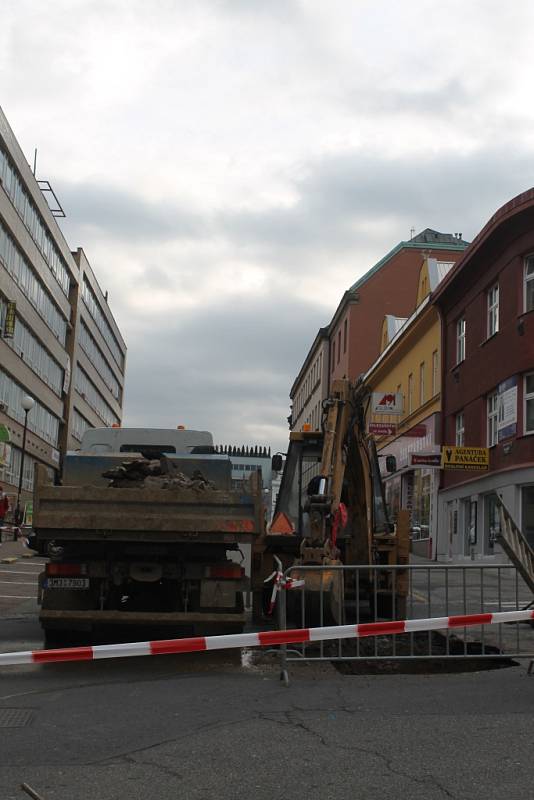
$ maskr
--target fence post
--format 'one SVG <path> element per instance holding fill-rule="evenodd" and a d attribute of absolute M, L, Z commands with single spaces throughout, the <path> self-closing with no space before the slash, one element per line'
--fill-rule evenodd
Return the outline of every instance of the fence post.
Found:
<path fill-rule="evenodd" d="M 282 581 L 279 588 L 277 605 L 278 609 L 278 630 L 287 630 L 286 607 L 286 591 L 285 582 Z M 287 668 L 287 645 L 283 643 L 280 647 L 280 679 L 287 688 L 289 685 L 289 678 Z"/>

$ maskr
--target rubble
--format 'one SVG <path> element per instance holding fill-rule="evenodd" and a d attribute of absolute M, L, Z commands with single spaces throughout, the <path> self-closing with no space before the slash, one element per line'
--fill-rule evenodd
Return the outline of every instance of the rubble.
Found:
<path fill-rule="evenodd" d="M 109 488 L 142 488 L 165 489 L 187 489 L 201 491 L 216 489 L 215 484 L 205 478 L 200 470 L 196 469 L 190 478 L 176 467 L 171 460 L 164 456 L 160 459 L 137 459 L 123 462 L 118 466 L 103 473 L 103 477 L 110 479 Z"/>

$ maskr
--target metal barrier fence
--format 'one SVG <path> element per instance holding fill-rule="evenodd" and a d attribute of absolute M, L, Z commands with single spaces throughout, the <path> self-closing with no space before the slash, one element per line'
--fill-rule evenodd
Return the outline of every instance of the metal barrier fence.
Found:
<path fill-rule="evenodd" d="M 389 566 L 296 566 L 286 570 L 278 600 L 278 624 L 281 629 L 372 622 L 387 619 L 414 619 L 483 613 L 528 608 L 534 603 L 533 595 L 513 565 L 411 565 Z M 282 675 L 287 675 L 287 663 L 294 661 L 385 661 L 456 659 L 487 659 L 534 658 L 534 629 L 531 623 L 514 622 L 489 626 L 382 636 L 280 646 Z M 298 588 L 285 589 L 285 583 L 304 578 L 304 585 Z"/>

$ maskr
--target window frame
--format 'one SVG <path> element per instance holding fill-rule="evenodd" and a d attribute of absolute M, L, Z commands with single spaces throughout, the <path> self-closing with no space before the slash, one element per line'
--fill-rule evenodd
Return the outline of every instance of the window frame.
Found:
<path fill-rule="evenodd" d="M 408 416 L 414 411 L 413 404 L 414 384 L 413 373 L 409 373 L 408 378 Z"/>
<path fill-rule="evenodd" d="M 488 395 L 486 403 L 487 433 L 487 444 L 488 448 L 495 447 L 498 443 L 498 420 L 499 416 L 498 403 L 498 392 L 495 391 Z"/>
<path fill-rule="evenodd" d="M 489 288 L 486 294 L 487 328 L 487 337 L 488 339 L 495 335 L 499 332 L 499 308 L 500 296 L 499 283 L 497 282 Z M 492 293 L 496 292 L 496 298 L 492 303 Z"/>
<path fill-rule="evenodd" d="M 456 320 L 456 363 L 457 365 L 465 361 L 466 355 L 466 321 L 464 316 L 461 317 Z"/>
<path fill-rule="evenodd" d="M 438 350 L 434 350 L 432 354 L 432 397 L 436 396 L 440 390 L 439 387 L 440 383 L 439 368 L 439 361 Z"/>
<path fill-rule="evenodd" d="M 460 447 L 465 446 L 465 421 L 464 412 L 462 411 L 455 414 L 455 446 Z"/>
<path fill-rule="evenodd" d="M 528 285 L 532 282 L 534 287 L 534 254 L 530 254 L 525 257 L 523 272 L 523 313 L 529 313 L 530 311 L 534 311 L 534 296 L 533 299 L 533 304 L 531 308 L 527 308 L 527 303 Z M 532 274 L 528 275 L 529 262 L 532 263 L 533 271 L 532 269 Z"/>
<path fill-rule="evenodd" d="M 419 368 L 419 404 L 420 406 L 424 405 L 425 401 L 425 391 L 426 387 L 425 372 L 426 368 L 425 361 L 421 361 Z"/>
<path fill-rule="evenodd" d="M 534 403 L 534 390 L 527 393 L 527 382 L 528 378 L 532 378 L 534 381 L 534 372 L 529 372 L 531 373 L 526 373 L 523 377 L 523 435 L 534 435 L 534 428 L 530 429 L 527 429 L 527 403 L 531 402 Z"/>

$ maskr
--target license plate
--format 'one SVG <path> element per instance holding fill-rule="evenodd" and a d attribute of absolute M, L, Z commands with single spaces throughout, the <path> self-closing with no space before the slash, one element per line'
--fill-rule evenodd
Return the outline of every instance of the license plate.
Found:
<path fill-rule="evenodd" d="M 45 588 L 50 589 L 89 589 L 89 578 L 80 578 L 58 577 L 45 579 Z"/>

